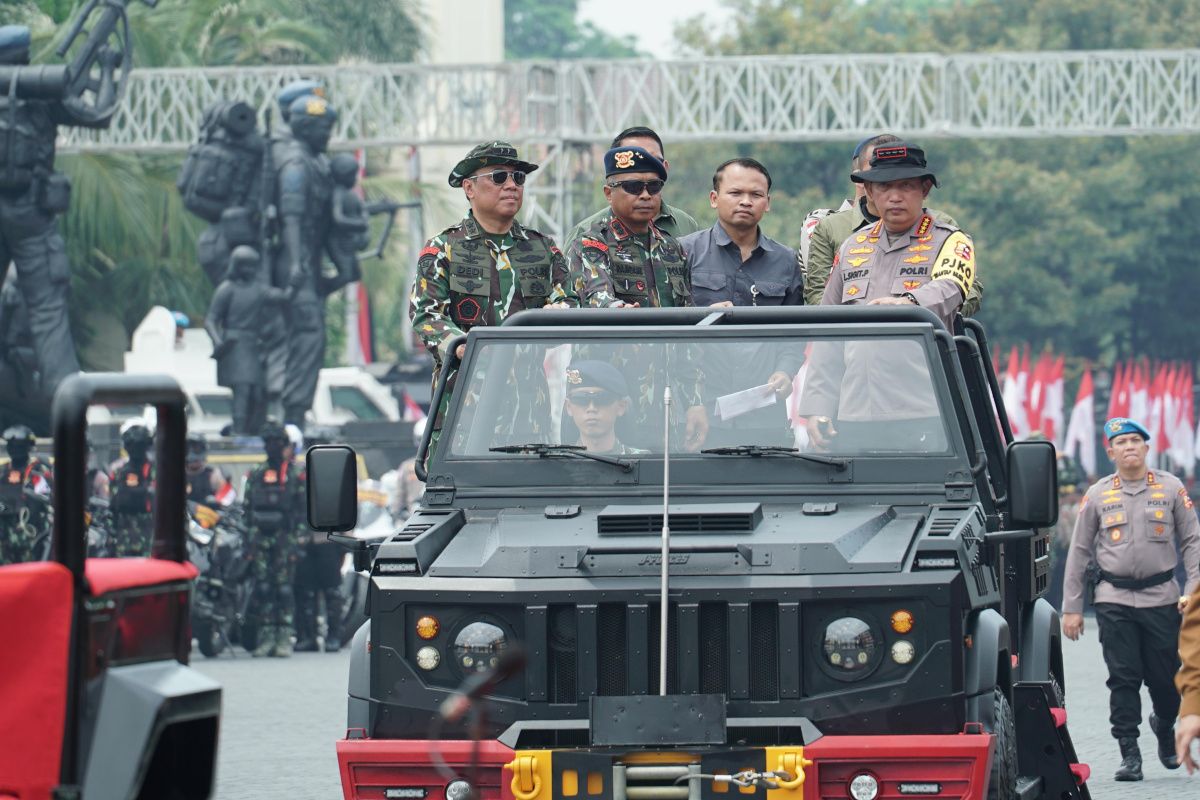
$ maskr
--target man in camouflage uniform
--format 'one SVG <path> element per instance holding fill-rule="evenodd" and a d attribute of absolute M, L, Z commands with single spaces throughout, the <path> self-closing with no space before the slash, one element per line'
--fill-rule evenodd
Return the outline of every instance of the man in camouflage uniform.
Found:
<path fill-rule="evenodd" d="M 261 622 L 258 647 L 252 652 L 254 656 L 289 657 L 292 653 L 294 603 L 293 588 L 296 566 L 300 556 L 299 527 L 304 519 L 305 475 L 301 466 L 294 462 L 289 453 L 289 437 L 283 425 L 274 420 L 268 420 L 260 431 L 266 454 L 266 461 L 252 469 L 247 477 L 244 500 L 248 530 L 247 558 L 251 559 L 251 572 L 254 578 L 258 618 Z"/>
<path fill-rule="evenodd" d="M 877 222 L 879 218 L 878 212 L 866 193 L 865 183 L 852 180 L 855 190 L 854 198 L 837 211 L 814 221 L 811 214 L 804 225 L 807 247 L 803 249 L 806 276 L 805 304 L 819 305 L 838 250 L 850 235 Z M 891 134 L 881 134 L 860 142 L 852 156 L 852 172 L 865 171 L 869 166 L 876 147 L 898 143 L 901 139 Z M 962 307 L 962 314 L 972 317 L 978 310 L 982 301 L 983 285 L 977 276 Z M 928 209 L 935 222 L 958 228 L 957 223 L 946 213 L 936 209 Z M 808 228 L 813 221 L 816 227 Z"/>
<path fill-rule="evenodd" d="M 970 237 L 956 227 L 935 221 L 923 202 L 937 182 L 921 148 L 903 142 L 875 148 L 868 170 L 853 173 L 852 180 L 867 183 L 867 196 L 881 213 L 881 219 L 843 242 L 820 301 L 824 305 L 920 305 L 935 314 L 949 330 L 976 278 L 974 245 Z M 919 449 L 931 448 L 944 433 L 932 393 L 924 353 L 907 342 L 870 342 L 827 342 L 814 345 L 798 414 L 807 418 L 808 439 L 819 448 L 828 448 L 842 427 L 841 447 L 855 447 L 856 441 L 866 445 L 874 436 L 887 434 L 892 442 Z"/>
<path fill-rule="evenodd" d="M 460 345 L 454 355 L 448 351 L 452 341 L 478 325 L 496 325 L 519 310 L 552 306 L 578 306 L 578 299 L 569 284 L 565 258 L 552 239 L 515 221 L 523 201 L 523 188 L 527 175 L 539 167 L 520 159 L 515 148 L 507 142 L 495 141 L 476 145 L 452 171 L 447 182 L 454 187 L 462 187 L 471 209 L 463 220 L 429 240 L 419 256 L 417 277 L 410 298 L 410 316 L 413 328 L 435 358 L 434 383 L 452 355 L 462 359 L 465 346 Z M 447 391 L 435 415 L 434 444 L 451 396 Z"/>
<path fill-rule="evenodd" d="M 30 454 L 36 438 L 28 426 L 18 425 L 5 430 L 3 435 L 9 462 L 0 475 L 0 565 L 29 561 L 35 559 L 34 546 L 38 536 L 48 532 L 50 495 L 52 482 L 49 468 Z"/>
<path fill-rule="evenodd" d="M 654 217 L 654 224 L 661 231 L 678 238 L 703 229 L 692 216 L 680 208 L 669 205 L 660 193 L 656 198 L 659 203 L 659 207 Z M 669 163 L 665 155 L 665 149 L 661 139 L 655 131 L 647 127 L 635 126 L 624 130 L 615 137 L 611 144 L 611 148 L 640 147 L 662 162 L 665 169 L 669 170 Z M 590 228 L 610 213 L 610 209 L 605 207 L 578 223 L 564 239 L 568 243 L 579 238 Z"/>
<path fill-rule="evenodd" d="M 150 556 L 153 536 L 153 497 L 155 477 L 153 465 L 149 458 L 149 449 L 154 437 L 146 422 L 140 418 L 124 423 L 121 433 L 122 443 L 127 456 L 114 466 L 109 482 L 111 497 L 109 508 L 112 519 L 112 540 L 108 548 L 109 556 Z"/>
<path fill-rule="evenodd" d="M 659 196 L 668 176 L 664 163 L 642 147 L 624 146 L 608 150 L 604 158 L 606 181 L 604 192 L 611 208 L 567 247 L 573 285 L 583 307 L 675 307 L 693 305 L 690 268 L 685 252 L 677 239 L 658 228 L 653 218 L 659 213 Z M 700 449 L 708 434 L 708 419 L 704 406 L 702 365 L 686 356 L 683 346 L 671 348 L 676 357 L 670 365 L 644 356 L 639 345 L 628 345 L 617 352 L 614 365 L 622 371 L 628 383 L 639 388 L 631 414 L 637 427 L 661 442 L 663 387 L 670 381 L 675 399 L 672 409 L 686 409 L 673 415 L 673 439 L 692 452 Z M 593 359 L 597 355 L 583 346 L 573 356 L 579 359 Z"/>
<path fill-rule="evenodd" d="M 1169 473 L 1147 468 L 1150 434 L 1139 422 L 1119 416 L 1104 423 L 1108 455 L 1117 471 L 1090 486 L 1084 497 L 1067 558 L 1061 631 L 1073 642 L 1084 633 L 1083 602 L 1085 571 L 1089 562 L 1095 563 L 1100 578 L 1095 586 L 1094 606 L 1102 651 L 1109 675 L 1111 735 L 1117 740 L 1122 762 L 1113 778 L 1118 781 L 1142 781 L 1143 775 L 1138 736 L 1142 720 L 1141 689 L 1145 684 L 1153 706 L 1148 725 L 1157 737 L 1159 761 L 1168 769 L 1177 769 L 1180 763 L 1175 748 L 1174 722 L 1181 706 L 1174 679 L 1181 665 L 1178 644 L 1182 610 L 1200 585 L 1200 524 L 1193 503 L 1181 481 Z M 1174 573 L 1181 560 L 1187 574 L 1182 596 Z"/>

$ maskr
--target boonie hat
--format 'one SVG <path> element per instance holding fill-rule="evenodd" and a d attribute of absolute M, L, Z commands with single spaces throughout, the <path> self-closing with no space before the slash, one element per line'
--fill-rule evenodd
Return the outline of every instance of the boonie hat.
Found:
<path fill-rule="evenodd" d="M 462 187 L 463 180 L 482 167 L 494 165 L 512 166 L 528 174 L 538 169 L 538 165 L 521 160 L 514 145 L 504 141 L 493 141 L 477 145 L 453 168 L 448 179 L 449 185 L 453 187 Z"/>
<path fill-rule="evenodd" d="M 868 169 L 851 173 L 851 181 L 858 183 L 880 183 L 919 177 L 929 177 L 935 186 L 939 186 L 934 172 L 928 168 L 923 148 L 902 141 L 878 147 L 873 151 Z"/>

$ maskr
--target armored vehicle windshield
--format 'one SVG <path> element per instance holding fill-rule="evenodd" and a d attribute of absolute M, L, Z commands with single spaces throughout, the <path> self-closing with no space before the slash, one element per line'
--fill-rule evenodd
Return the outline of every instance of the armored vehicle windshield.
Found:
<path fill-rule="evenodd" d="M 967 448 L 932 325 L 897 324 L 864 332 L 824 326 L 769 326 L 576 329 L 552 328 L 496 328 L 472 333 L 472 344 L 455 389 L 455 396 L 437 461 L 458 477 L 473 464 L 522 463 L 553 462 L 560 485 L 572 475 L 602 475 L 661 461 L 665 449 L 684 463 L 703 463 L 720 472 L 752 460 L 793 481 L 827 481 L 827 474 L 867 460 L 967 461 Z M 823 442 L 811 440 L 805 425 L 808 418 L 820 418 Z M 653 481 L 647 469 L 640 482 Z"/>

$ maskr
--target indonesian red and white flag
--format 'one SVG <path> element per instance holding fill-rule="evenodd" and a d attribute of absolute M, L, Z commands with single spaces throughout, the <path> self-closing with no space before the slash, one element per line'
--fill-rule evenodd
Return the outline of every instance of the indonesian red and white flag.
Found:
<path fill-rule="evenodd" d="M 1128 416 L 1129 408 L 1129 369 L 1124 365 L 1118 362 L 1114 367 L 1106 419 Z"/>
<path fill-rule="evenodd" d="M 409 393 L 405 390 L 402 396 L 402 421 L 415 423 L 425 418 L 426 414 L 419 404 L 415 401 Z"/>
<path fill-rule="evenodd" d="M 1043 385 L 1042 429 L 1047 439 L 1055 444 L 1056 448 L 1062 446 L 1065 429 L 1064 422 L 1064 383 L 1065 357 L 1060 355 L 1050 362 Z"/>
<path fill-rule="evenodd" d="M 1065 453 L 1075 457 L 1090 479 L 1095 476 L 1097 467 L 1096 440 L 1096 433 L 1094 429 L 1094 388 L 1091 370 L 1088 366 L 1083 374 L 1066 430 L 1063 447 Z"/>
<path fill-rule="evenodd" d="M 1022 371 L 1017 346 L 1012 346 L 1001 391 L 1002 398 L 1014 439 L 1021 439 L 1029 433 L 1029 426 L 1025 409 L 1025 375 Z"/>

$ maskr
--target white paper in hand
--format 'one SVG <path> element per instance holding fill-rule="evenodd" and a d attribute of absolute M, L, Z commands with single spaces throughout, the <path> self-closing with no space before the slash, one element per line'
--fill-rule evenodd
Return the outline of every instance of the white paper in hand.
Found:
<path fill-rule="evenodd" d="M 777 396 L 772 384 L 768 383 L 718 397 L 715 402 L 715 414 L 721 421 L 728 421 L 752 411 L 774 405 L 777 401 Z"/>

